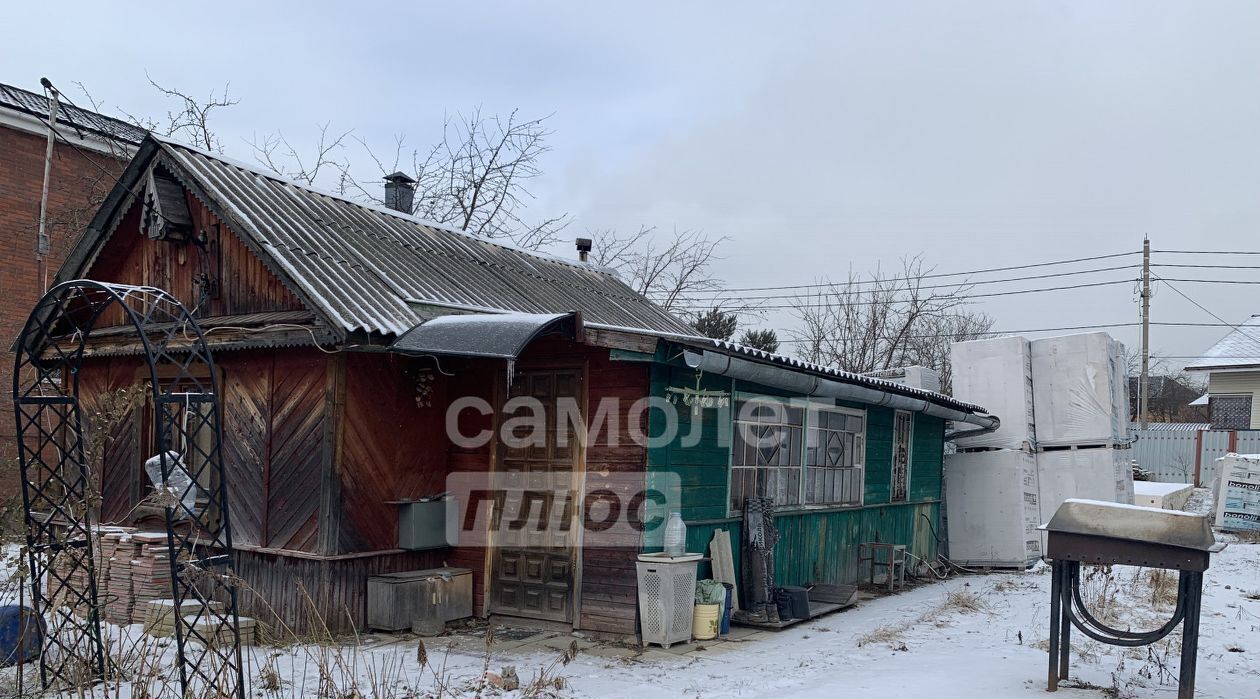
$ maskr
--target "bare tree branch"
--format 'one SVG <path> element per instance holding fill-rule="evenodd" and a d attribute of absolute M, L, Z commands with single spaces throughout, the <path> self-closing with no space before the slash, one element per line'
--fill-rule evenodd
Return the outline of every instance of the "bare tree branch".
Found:
<path fill-rule="evenodd" d="M 925 288 L 923 279 L 934 270 L 924 267 L 921 255 L 902 259 L 902 270 L 890 276 L 877 269 L 870 279 L 862 279 L 851 273 L 845 282 L 827 283 L 812 294 L 798 298 L 794 312 L 801 326 L 790 333 L 799 344 L 798 354 L 808 361 L 862 373 L 915 364 L 927 366 L 941 372 L 943 387 L 950 382 L 949 347 L 951 342 L 972 339 L 988 334 L 994 321 L 986 314 L 967 309 L 967 295 L 972 287 L 964 282 L 953 289 Z"/>
<path fill-rule="evenodd" d="M 712 267 L 719 258 L 716 254 L 718 248 L 728 237 L 713 238 L 699 231 L 674 229 L 672 235 L 662 241 L 655 227 L 643 226 L 634 233 L 622 236 L 611 230 L 592 231 L 593 250 L 592 254 L 594 263 L 616 270 L 634 290 L 647 296 L 667 310 L 679 311 L 693 293 L 718 291 L 722 284 L 714 275 Z"/>
<path fill-rule="evenodd" d="M 221 143 L 211 127 L 211 115 L 216 110 L 238 104 L 239 100 L 229 98 L 230 83 L 225 84 L 222 94 L 217 96 L 213 90 L 205 100 L 200 100 L 176 88 L 166 88 L 145 74 L 151 86 L 167 97 L 176 100 L 178 105 L 176 109 L 168 110 L 165 121 L 160 122 L 148 117 L 138 118 L 124 111 L 124 115 L 138 127 L 161 135 L 177 137 L 196 147 L 215 152 L 222 153 Z"/>

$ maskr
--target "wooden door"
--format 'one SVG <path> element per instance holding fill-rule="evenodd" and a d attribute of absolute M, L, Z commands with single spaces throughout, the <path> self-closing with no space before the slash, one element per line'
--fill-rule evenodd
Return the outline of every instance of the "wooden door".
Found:
<path fill-rule="evenodd" d="M 565 521 L 565 527 L 550 526 L 539 532 L 537 505 L 524 506 L 531 514 L 526 526 L 514 529 L 505 522 L 495 523 L 490 613 L 572 623 L 574 586 L 577 558 L 575 516 L 570 516 L 565 502 L 558 499 L 549 503 L 560 515 L 553 514 L 549 521 Z M 574 369 L 521 370 L 514 376 L 510 396 L 530 396 L 541 403 L 546 426 L 545 436 L 526 446 L 505 444 L 501 447 L 498 471 L 514 482 L 526 484 L 528 488 L 552 493 L 576 486 L 575 480 L 580 464 L 580 445 L 567 420 L 557 421 L 557 405 L 562 400 L 571 400 L 580 408 L 581 371 Z M 504 509 L 509 513 L 519 512 L 522 506 L 513 501 Z M 528 413 L 522 409 L 505 415 L 508 419 Z M 580 508 L 580 502 L 570 506 Z"/>

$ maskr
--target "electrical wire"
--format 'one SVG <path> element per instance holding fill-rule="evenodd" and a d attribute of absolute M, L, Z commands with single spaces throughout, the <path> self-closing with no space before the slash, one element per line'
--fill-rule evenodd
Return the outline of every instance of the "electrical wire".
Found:
<path fill-rule="evenodd" d="M 1023 265 L 1008 266 L 947 273 L 933 273 L 910 277 L 895 277 L 879 280 L 866 280 L 857 283 L 873 283 L 877 281 L 902 281 L 951 277 L 1005 271 L 1010 271 L 1036 268 L 1115 258 L 1139 254 L 1142 251 L 1133 251 L 1065 260 L 1061 260 Z M 736 287 L 724 289 L 724 291 L 770 291 L 811 288 L 830 287 L 831 283 L 814 283 L 810 284 L 774 286 Z"/>
<path fill-rule="evenodd" d="M 1094 269 L 991 280 L 965 281 L 956 283 L 926 286 L 915 286 L 915 290 L 969 287 L 974 286 L 1061 277 L 1129 269 L 1140 269 L 1141 265 L 1122 265 Z M 674 301 L 689 301 L 702 303 L 719 301 L 726 290 L 720 289 L 710 292 L 712 296 L 673 296 Z M 739 300 L 758 299 L 800 298 L 802 294 L 796 293 L 783 294 L 753 295 L 740 295 Z M 853 282 L 845 281 L 837 282 L 827 287 L 826 292 L 835 289 L 844 289 L 852 283 L 870 283 L 882 280 Z M 663 296 L 668 296 L 668 292 L 651 292 Z M 863 293 L 861 289 L 857 293 Z"/>
<path fill-rule="evenodd" d="M 1224 269 L 1260 269 L 1260 266 L 1254 265 L 1224 265 L 1202 264 L 1182 264 L 1160 263 L 1152 263 L 1150 267 L 1189 268 Z"/>
<path fill-rule="evenodd" d="M 1122 327 L 1141 327 L 1141 322 L 1121 322 L 1113 323 L 1024 329 L 992 330 L 968 335 L 968 339 L 973 339 L 991 336 L 1014 335 L 1030 333 L 1076 331 L 1074 330 L 1091 330 Z M 1179 322 L 1151 322 L 1150 326 L 1185 327 L 1236 327 L 1227 323 Z M 902 339 L 948 339 L 959 340 L 960 333 L 934 333 L 932 334 L 921 334 L 907 335 Z M 779 344 L 811 343 L 812 339 L 779 339 Z M 866 340 L 871 338 L 828 338 L 828 342 L 845 342 Z M 887 340 L 893 338 L 877 338 Z"/>
<path fill-rule="evenodd" d="M 1260 281 L 1248 280 L 1233 280 L 1211 279 L 1179 278 L 1163 278 L 1164 281 L 1172 281 L 1190 283 L 1225 284 L 1242 285 L 1253 285 L 1260 284 Z"/>
<path fill-rule="evenodd" d="M 858 301 L 851 303 L 819 303 L 764 305 L 749 305 L 722 308 L 726 312 L 782 309 L 825 308 L 861 305 L 882 305 L 888 303 L 924 302 L 939 300 L 965 301 L 971 299 L 1060 291 L 1133 283 L 1132 278 L 1112 281 L 1089 283 L 1073 285 L 965 295 L 955 297 L 947 296 L 930 296 L 919 299 L 904 299 L 865 301 Z M 689 311 L 708 310 L 702 306 L 685 306 L 678 310 Z"/>
<path fill-rule="evenodd" d="M 1235 330 L 1260 343 L 1260 339 L 1246 330 L 1241 325 L 1230 324 L 1218 315 L 1211 311 L 1201 304 L 1181 291 L 1166 280 L 1156 275 L 1152 274 L 1152 278 L 1162 282 L 1169 288 L 1189 302 L 1217 320 L 1227 324 Z"/>
<path fill-rule="evenodd" d="M 1204 254 L 1227 255 L 1260 255 L 1260 251 L 1224 251 L 1218 250 L 1214 251 L 1210 250 L 1151 250 L 1152 254 L 1158 253 L 1167 254 Z"/>

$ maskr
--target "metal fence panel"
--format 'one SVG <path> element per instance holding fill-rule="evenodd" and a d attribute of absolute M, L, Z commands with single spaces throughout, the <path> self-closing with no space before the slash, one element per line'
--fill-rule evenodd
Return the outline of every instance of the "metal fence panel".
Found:
<path fill-rule="evenodd" d="M 1133 446 L 1133 458 L 1145 469 L 1151 472 L 1157 481 L 1168 482 L 1193 483 L 1195 479 L 1196 459 L 1199 466 L 1199 484 L 1206 486 L 1212 485 L 1217 476 L 1216 460 L 1231 452 L 1238 453 L 1260 453 L 1260 430 L 1235 431 L 1186 429 L 1182 430 L 1163 428 L 1135 431 L 1137 441 Z"/>
<path fill-rule="evenodd" d="M 1134 430 L 1137 438 L 1133 446 L 1133 457 L 1141 467 L 1153 473 L 1156 481 L 1166 482 L 1189 483 L 1194 481 L 1196 450 L 1196 439 L 1197 431 L 1190 430 L 1182 431 L 1158 430 Z"/>

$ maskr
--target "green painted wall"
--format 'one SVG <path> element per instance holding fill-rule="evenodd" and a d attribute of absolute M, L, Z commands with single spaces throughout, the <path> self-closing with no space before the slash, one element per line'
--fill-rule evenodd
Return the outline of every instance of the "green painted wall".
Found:
<path fill-rule="evenodd" d="M 857 564 L 857 543 L 876 540 L 907 545 L 909 553 L 929 561 L 935 560 L 937 547 L 931 530 L 939 530 L 944 421 L 917 413 L 913 417 L 909 502 L 889 504 L 894 410 L 842 402 L 844 406 L 867 409 L 864 507 L 784 511 L 777 519 L 781 539 L 776 549 L 776 574 L 779 584 L 855 582 L 860 574 Z M 677 435 L 668 444 L 648 448 L 648 483 L 664 484 L 672 473 L 679 477 L 675 493 L 688 526 L 688 551 L 706 551 L 714 530 L 730 529 L 737 567 L 739 563 L 739 520 L 728 516 L 726 501 L 730 459 L 731 429 L 729 410 L 703 409 L 697 413 L 679 404 Z M 711 375 L 697 376 L 695 371 L 659 356 L 652 368 L 652 396 L 666 397 L 668 387 L 786 396 L 783 392 Z M 649 412 L 649 435 L 663 435 L 667 427 L 662 411 Z M 645 550 L 660 550 L 662 529 L 646 538 Z"/>

